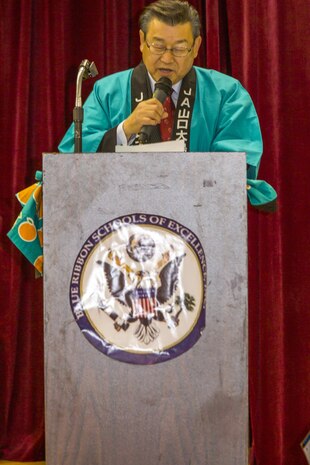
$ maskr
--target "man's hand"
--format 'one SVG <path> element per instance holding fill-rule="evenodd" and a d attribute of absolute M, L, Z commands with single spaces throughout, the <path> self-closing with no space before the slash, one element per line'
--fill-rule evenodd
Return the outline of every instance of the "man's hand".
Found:
<path fill-rule="evenodd" d="M 140 102 L 135 109 L 128 118 L 124 121 L 123 125 L 123 129 L 128 141 L 131 136 L 139 133 L 141 129 L 144 125 L 155 126 L 160 123 L 162 119 L 167 118 L 168 114 L 164 110 L 163 105 L 155 98 L 151 98 L 151 99 Z"/>

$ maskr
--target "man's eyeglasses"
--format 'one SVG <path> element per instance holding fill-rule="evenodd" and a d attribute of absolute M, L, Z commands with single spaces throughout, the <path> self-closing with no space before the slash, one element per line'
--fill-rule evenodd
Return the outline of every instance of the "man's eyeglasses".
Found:
<path fill-rule="evenodd" d="M 177 57 L 184 57 L 190 53 L 192 49 L 193 48 L 189 48 L 182 46 L 178 46 L 170 48 L 168 48 L 164 45 L 156 43 L 148 43 L 146 40 L 146 44 L 152 54 L 157 55 L 162 55 L 168 51 L 174 56 Z"/>

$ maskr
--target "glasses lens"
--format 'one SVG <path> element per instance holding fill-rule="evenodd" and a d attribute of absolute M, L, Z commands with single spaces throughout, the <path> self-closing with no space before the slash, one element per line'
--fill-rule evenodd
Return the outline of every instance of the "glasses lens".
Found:
<path fill-rule="evenodd" d="M 183 57 L 187 55 L 191 50 L 192 49 L 188 49 L 185 47 L 174 47 L 170 49 L 166 47 L 163 45 L 157 44 L 153 44 L 155 43 L 150 44 L 146 42 L 148 47 L 149 48 L 151 53 L 158 55 L 162 55 L 167 51 L 169 51 L 174 56 L 179 57 Z"/>
<path fill-rule="evenodd" d="M 150 44 L 149 48 L 152 53 L 160 55 L 165 53 L 166 47 L 161 45 L 151 44 Z"/>
<path fill-rule="evenodd" d="M 170 51 L 172 51 L 173 55 L 177 57 L 181 57 L 186 56 L 189 51 L 187 48 L 174 48 Z"/>

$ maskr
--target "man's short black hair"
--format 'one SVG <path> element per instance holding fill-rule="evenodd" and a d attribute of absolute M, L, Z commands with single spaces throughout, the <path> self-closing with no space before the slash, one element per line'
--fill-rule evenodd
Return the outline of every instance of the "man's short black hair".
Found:
<path fill-rule="evenodd" d="M 178 0 L 157 0 L 144 8 L 139 20 L 140 24 L 140 28 L 146 36 L 150 21 L 155 18 L 169 25 L 173 26 L 190 22 L 192 26 L 192 30 L 194 39 L 200 35 L 200 27 L 201 27 L 199 15 L 196 9 L 186 1 Z"/>

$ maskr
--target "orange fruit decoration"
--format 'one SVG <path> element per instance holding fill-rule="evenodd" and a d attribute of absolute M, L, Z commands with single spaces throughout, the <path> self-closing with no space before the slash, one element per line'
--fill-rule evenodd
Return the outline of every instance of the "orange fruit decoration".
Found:
<path fill-rule="evenodd" d="M 38 229 L 40 230 L 37 230 L 37 232 L 41 248 L 43 245 L 43 233 L 42 229 Z"/>
<path fill-rule="evenodd" d="M 21 223 L 18 228 L 18 233 L 21 239 L 27 242 L 31 242 L 35 240 L 37 236 L 37 231 L 33 221 L 31 218 L 27 218 L 27 220 L 26 221 Z"/>
<path fill-rule="evenodd" d="M 42 274 L 43 272 L 43 257 L 42 255 L 38 257 L 37 258 L 34 263 L 35 268 Z"/>

